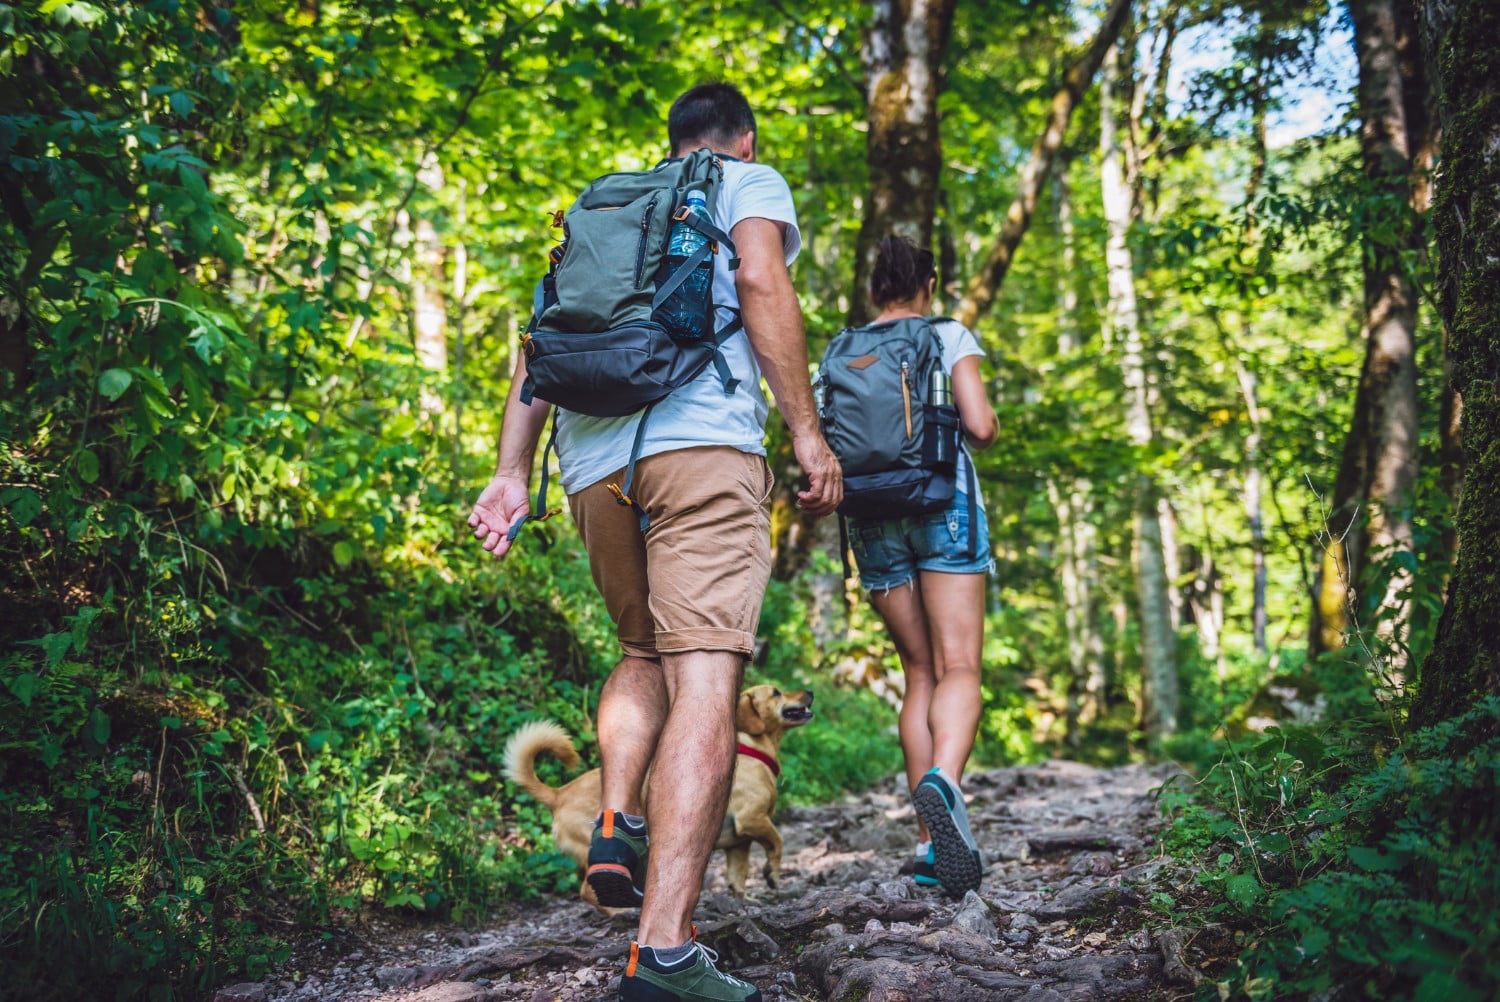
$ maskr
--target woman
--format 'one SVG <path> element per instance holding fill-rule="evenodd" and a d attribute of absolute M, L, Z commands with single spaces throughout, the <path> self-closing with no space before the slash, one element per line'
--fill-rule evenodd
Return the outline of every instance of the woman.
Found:
<path fill-rule="evenodd" d="M 960 451 L 957 474 L 958 492 L 946 511 L 884 520 L 850 519 L 850 537 L 864 590 L 889 631 L 906 675 L 906 691 L 898 722 L 907 775 L 920 825 L 914 880 L 958 896 L 979 886 L 984 864 L 969 827 L 959 781 L 975 740 L 981 707 L 980 666 L 986 574 L 993 569 L 982 500 L 974 498 L 975 544 L 970 546 L 969 459 Z M 933 255 L 900 237 L 888 236 L 881 242 L 871 280 L 870 296 L 879 313 L 872 326 L 929 315 L 936 281 Z M 972 332 L 954 320 L 934 322 L 967 444 L 982 450 L 995 440 L 997 421 L 978 366 L 984 354 Z"/>

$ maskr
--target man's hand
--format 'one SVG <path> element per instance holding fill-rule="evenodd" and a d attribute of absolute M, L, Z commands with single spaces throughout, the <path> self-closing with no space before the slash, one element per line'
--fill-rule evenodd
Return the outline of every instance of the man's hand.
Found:
<path fill-rule="evenodd" d="M 468 520 L 468 525 L 474 529 L 474 536 L 482 541 L 482 546 L 497 558 L 504 557 L 512 545 L 506 534 L 512 525 L 529 511 L 528 482 L 522 478 L 497 474 L 482 491 Z"/>
<path fill-rule="evenodd" d="M 838 460 L 819 432 L 793 438 L 793 449 L 798 462 L 809 478 L 809 489 L 798 492 L 797 506 L 816 517 L 823 517 L 832 513 L 843 500 L 842 470 Z"/>

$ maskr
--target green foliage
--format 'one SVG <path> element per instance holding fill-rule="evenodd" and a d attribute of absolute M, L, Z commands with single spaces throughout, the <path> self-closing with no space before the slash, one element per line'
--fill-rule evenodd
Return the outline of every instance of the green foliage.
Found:
<path fill-rule="evenodd" d="M 1219 992 L 1259 999 L 1312 996 L 1483 999 L 1500 990 L 1500 863 L 1497 786 L 1500 776 L 1500 701 L 1492 696 L 1462 716 L 1414 733 L 1398 746 L 1358 726 L 1272 729 L 1264 737 L 1232 744 L 1193 796 L 1179 788 L 1163 796 L 1175 816 L 1166 844 L 1169 851 L 1197 861 L 1199 892 L 1207 895 L 1197 921 L 1217 919 L 1243 929 L 1244 950 L 1226 971 Z"/>
<path fill-rule="evenodd" d="M 804 239 L 796 276 L 815 348 L 849 311 L 853 248 L 866 179 L 859 39 L 872 14 L 864 4 L 456 3 L 410 0 L 284 5 L 48 2 L 0 6 L 0 599 L 0 939 L 8 986 L 31 997 L 181 997 L 266 971 L 285 956 L 284 931 L 379 907 L 474 921 L 514 897 L 573 888 L 572 865 L 553 850 L 546 812 L 500 780 L 498 754 L 517 723 L 543 714 L 563 722 L 592 760 L 590 711 L 616 648 L 576 537 L 564 518 L 532 531 L 500 571 L 461 527 L 474 486 L 486 475 L 530 289 L 553 238 L 545 220 L 599 170 L 647 166 L 662 155 L 664 107 L 688 83 L 727 74 L 760 110 L 759 153 L 791 181 Z M 1308 44 L 1317 6 L 1266 16 L 1179 117 L 1150 105 L 1145 126 L 1168 137 L 1143 177 L 1149 205 L 1132 237 L 1152 343 L 1160 443 L 1140 451 L 1123 434 L 1118 343 L 1101 329 L 1103 236 L 1091 98 L 1079 109 L 1067 162 L 1077 268 L 1062 275 L 1058 190 L 1048 191 L 996 307 L 981 325 L 1002 433 L 979 461 L 999 569 L 988 596 L 979 763 L 1029 762 L 1071 737 L 1070 753 L 1115 761 L 1138 753 L 1139 656 L 1129 567 L 1131 486 L 1143 470 L 1156 474 L 1176 507 L 1185 595 L 1219 595 L 1228 612 L 1218 653 L 1183 628 L 1184 735 L 1172 750 L 1190 758 L 1259 711 L 1266 680 L 1300 679 L 1294 630 L 1265 652 L 1249 643 L 1250 543 L 1241 498 L 1252 458 L 1267 473 L 1269 613 L 1277 625 L 1304 617 L 1302 550 L 1320 529 L 1316 500 L 1334 468 L 1359 355 L 1357 238 L 1382 232 L 1387 206 L 1357 182 L 1353 137 L 1333 135 L 1270 151 L 1260 195 L 1244 197 L 1252 154 L 1233 130 L 1256 61 L 1286 75 Z M 1248 924 L 1326 870 L 1365 882 L 1336 892 L 1355 906 L 1412 874 L 1463 897 L 1437 856 L 1358 830 L 1337 778 L 1370 772 L 1359 740 L 1285 730 L 1271 745 L 1244 744 L 1208 785 L 1242 796 L 1262 828 L 1189 804 L 1177 825 L 1182 849 L 1214 854 L 1206 883 L 1227 916 Z M 946 154 L 938 246 L 948 306 L 987 249 L 1081 16 L 1065 3 L 961 3 L 940 101 Z M 857 662 L 890 679 L 898 659 L 867 604 L 853 599 L 849 631 L 829 645 L 815 639 L 823 615 L 806 579 L 771 583 L 752 679 L 815 688 L 819 718 L 787 740 L 785 798 L 808 803 L 859 789 L 901 768 L 891 703 L 832 678 Z M 1047 487 L 1076 484 L 1095 543 L 1093 608 L 1106 683 L 1099 720 L 1068 732 L 1069 652 L 1057 578 L 1060 519 Z M 1424 482 L 1410 652 L 1426 650 L 1444 578 L 1445 501 Z M 1363 664 L 1341 663 L 1316 674 L 1331 719 L 1365 715 L 1372 686 Z M 1433 775 L 1395 792 L 1358 792 L 1365 806 L 1428 805 L 1478 779 Z M 1244 375 L 1261 388 L 1259 426 L 1243 402 Z M 808 574 L 836 573 L 830 554 L 814 555 Z"/>

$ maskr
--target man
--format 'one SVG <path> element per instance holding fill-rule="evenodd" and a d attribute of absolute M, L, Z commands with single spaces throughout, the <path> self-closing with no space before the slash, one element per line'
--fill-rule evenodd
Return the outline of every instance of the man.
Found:
<path fill-rule="evenodd" d="M 669 111 L 668 134 L 674 157 L 706 146 L 725 159 L 715 224 L 731 236 L 742 263 L 734 272 L 715 254 L 714 302 L 740 309 L 745 329 L 725 341 L 723 355 L 740 386 L 728 396 L 713 366 L 663 400 L 653 410 L 635 473 L 635 498 L 651 517 L 644 534 L 632 509 L 619 504 L 607 484 L 621 480 L 639 418 L 598 418 L 560 410 L 557 440 L 562 482 L 590 560 L 591 573 L 617 629 L 623 655 L 601 693 L 597 727 L 602 759 L 602 800 L 585 876 L 603 905 L 642 906 L 639 929 L 622 982 L 621 1000 L 759 1000 L 755 987 L 721 973 L 692 937 L 691 921 L 708 859 L 722 823 L 734 767 L 736 701 L 770 571 L 769 501 L 773 480 L 766 463 L 763 436 L 768 407 L 759 383 L 764 375 L 792 434 L 795 455 L 810 481 L 797 503 L 816 517 L 830 514 L 842 499 L 841 470 L 820 432 L 810 387 L 802 316 L 788 270 L 801 245 L 790 189 L 777 171 L 755 162 L 756 122 L 748 102 L 732 85 L 705 83 L 681 95 Z M 507 529 L 527 513 L 530 470 L 548 406 L 519 402 L 526 369 L 519 359 L 501 431 L 496 475 L 481 494 L 468 521 L 485 548 L 501 558 L 508 550 Z M 652 769 L 649 805 L 642 805 L 639 792 L 648 766 Z"/>

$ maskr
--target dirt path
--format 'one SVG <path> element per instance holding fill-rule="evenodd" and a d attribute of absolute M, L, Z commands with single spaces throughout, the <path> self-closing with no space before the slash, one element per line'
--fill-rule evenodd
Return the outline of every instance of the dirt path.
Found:
<path fill-rule="evenodd" d="M 749 899 L 727 895 L 721 853 L 716 853 L 696 917 L 700 939 L 720 952 L 727 969 L 758 984 L 769 1000 L 971 1000 L 1150 999 L 1184 994 L 1170 980 L 1189 980 L 1173 936 L 1158 937 L 1152 930 L 1170 924 L 1143 908 L 1149 882 L 1165 865 L 1152 848 L 1160 816 L 1150 792 L 1172 773 L 1170 767 L 1133 766 L 1105 770 L 1064 762 L 995 770 L 967 777 L 971 818 L 990 867 L 980 894 L 956 902 L 897 873 L 913 851 L 914 823 L 910 802 L 896 779 L 842 804 L 782 810 L 778 820 L 787 847 L 781 888 L 772 892 L 759 877 L 759 849 L 753 857 Z M 517 908 L 479 934 L 416 932 L 410 941 L 330 956 L 320 971 L 222 990 L 217 1002 L 270 1002 L 317 999 L 347 1002 L 565 1002 L 612 998 L 634 925 L 624 918 L 606 919 L 573 897 L 560 897 Z"/>

